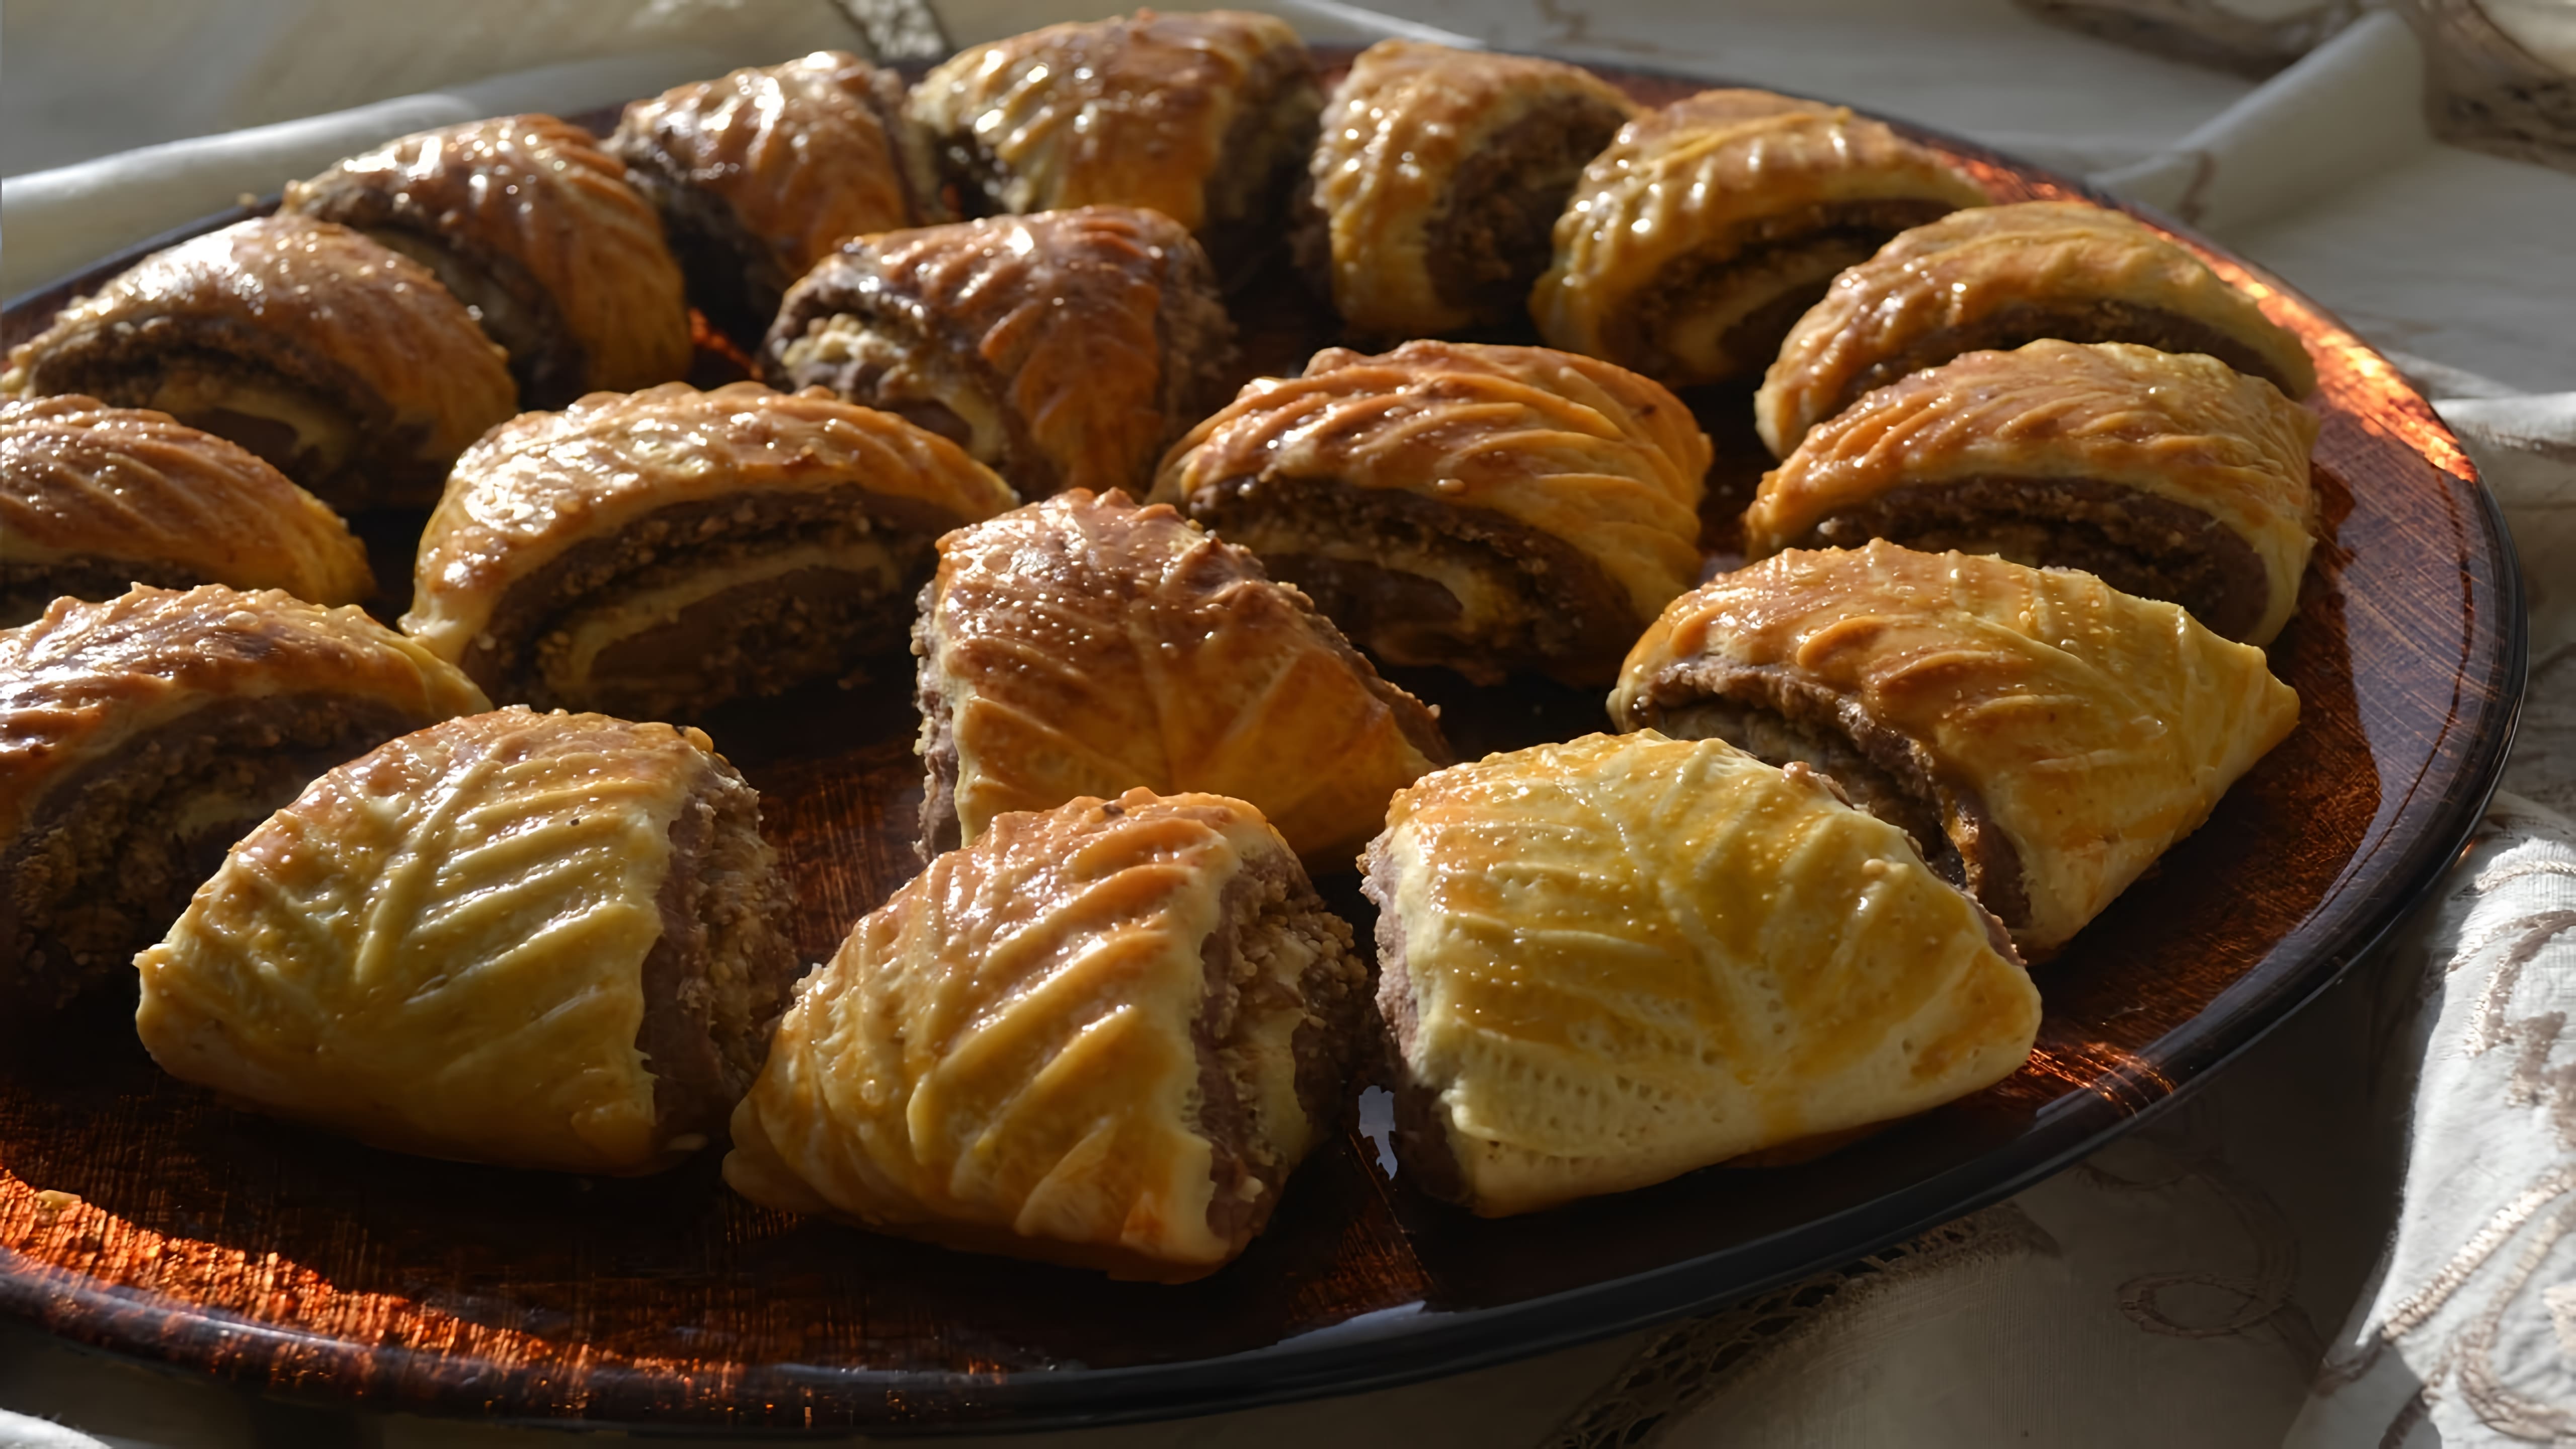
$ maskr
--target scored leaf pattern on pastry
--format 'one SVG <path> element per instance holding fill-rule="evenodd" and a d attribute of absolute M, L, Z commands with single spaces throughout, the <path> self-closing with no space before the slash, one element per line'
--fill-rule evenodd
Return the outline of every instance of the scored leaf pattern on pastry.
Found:
<path fill-rule="evenodd" d="M 465 718 L 403 737 L 327 774 L 240 843 L 162 943 L 137 957 L 144 989 L 137 1029 L 165 1070 L 263 1108 L 402 1150 L 516 1166 L 617 1174 L 664 1167 L 687 1148 L 657 1140 L 652 1076 L 635 1042 L 646 1011 L 640 968 L 664 929 L 655 896 L 671 865 L 671 828 L 710 761 L 707 739 L 693 730 L 513 709 Z"/>
<path fill-rule="evenodd" d="M 1494 1215 L 1651 1183 L 1741 1153 L 1917 1113 L 2008 1076 L 2029 1054 L 2040 1008 L 2026 971 L 1996 950 L 1985 914 L 1925 867 L 1901 831 L 1843 803 L 1812 777 L 1790 777 L 1718 741 L 1678 742 L 1649 733 L 1543 746 L 1440 772 L 1396 797 L 1369 890 L 1381 908 L 1381 961 L 1402 960 L 1380 992 L 1397 1029 L 1408 1079 L 1431 1097 L 1474 1208 Z"/>

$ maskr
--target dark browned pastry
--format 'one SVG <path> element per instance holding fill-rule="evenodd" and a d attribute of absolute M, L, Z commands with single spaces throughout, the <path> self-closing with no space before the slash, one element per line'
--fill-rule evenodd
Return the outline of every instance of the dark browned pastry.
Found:
<path fill-rule="evenodd" d="M 926 144 L 905 116 L 902 78 L 847 52 L 821 51 L 778 66 L 739 69 L 717 79 L 685 85 L 628 106 L 605 148 L 626 165 L 630 183 L 658 209 L 685 276 L 690 300 L 745 350 L 757 345 L 789 284 L 850 237 L 945 219 Z"/>
<path fill-rule="evenodd" d="M 1158 213 L 1121 207 L 1089 207 L 898 232 L 856 240 L 812 269 L 789 293 L 762 354 L 763 371 L 779 388 L 826 387 L 852 402 L 895 412 L 958 443 L 1031 499 L 1069 488 L 1145 490 L 1164 446 L 1223 402 L 1234 335 L 1203 253 L 1184 228 Z"/>
<path fill-rule="evenodd" d="M 510 709 L 447 721 L 402 737 L 324 775 L 240 842 L 163 940 L 136 959 L 143 990 L 135 1025 L 163 1068 L 241 1102 L 399 1150 L 521 1167 L 630 1176 L 671 1166 L 712 1143 L 758 1072 L 800 966 L 786 927 L 793 894 L 759 832 L 759 796 L 699 731 L 597 717 Z"/>
<path fill-rule="evenodd" d="M 1076 1264 L 1132 1279 L 1187 1281 L 1223 1268 L 1267 1225 L 1290 1173 L 1339 1126 L 1364 1013 L 1368 968 L 1279 835 L 1245 802 L 1206 794 L 1159 796 L 1143 789 L 1000 817 L 973 845 L 943 855 L 855 926 L 833 959 L 801 982 L 759 1079 L 734 1115 L 726 1182 L 764 1206 L 849 1218 L 875 1230 L 966 1249 Z"/>
<path fill-rule="evenodd" d="M 35 624 L 0 632 L 0 1017 L 67 1001 L 90 983 L 125 973 L 132 955 L 167 929 L 234 840 L 324 771 L 389 739 L 454 715 L 488 709 L 486 698 L 459 671 L 353 608 L 327 609 L 272 591 L 247 594 L 210 584 L 182 593 L 143 586 L 104 604 L 58 599 Z"/>
<path fill-rule="evenodd" d="M 1131 788 L 1224 794 L 1257 806 L 1314 872 L 1342 871 L 1383 821 L 1389 795 L 1450 758 L 1432 712 L 1379 675 L 1297 591 L 1270 581 L 1250 554 L 1212 538 L 1165 506 L 1138 508 L 1122 496 L 1071 492 L 946 536 L 915 633 L 927 781 L 922 814 L 923 858 L 978 837 L 998 815 Z"/>
<path fill-rule="evenodd" d="M 1095 205 L 1148 206 L 1193 231 L 1229 283 L 1283 239 L 1286 202 L 1315 144 L 1322 97 L 1311 58 L 1294 30 L 1276 17 L 1239 10 L 1168 14 L 1139 9 L 1133 16 L 1053 26 L 962 51 L 931 72 L 912 94 L 908 109 L 930 138 L 945 180 L 956 187 L 968 215 L 1022 214 Z"/>
<path fill-rule="evenodd" d="M 464 457 L 420 544 L 408 631 L 503 700 L 653 719 L 690 719 L 737 695 L 775 693 L 817 678 L 845 677 L 871 654 L 900 649 L 911 621 L 913 595 L 932 567 L 932 541 L 949 530 L 1002 512 L 1016 501 L 1001 480 L 946 441 L 892 415 L 844 403 L 817 390 L 787 395 L 748 381 L 705 392 L 675 382 L 634 394 L 596 394 L 559 413 L 528 413 L 489 435 Z"/>
<path fill-rule="evenodd" d="M 1978 185 L 1934 152 L 1848 110 L 1753 89 L 1704 91 L 1632 122 L 1588 165 L 1554 231 L 1554 263 L 1530 294 L 1530 312 L 1550 345 L 1609 359 L 1676 387 L 1758 374 L 1772 361 L 1782 337 L 1843 269 L 1867 259 L 1897 233 L 1986 200 Z"/>
<path fill-rule="evenodd" d="M 79 392 L 115 406 L 153 409 L 242 444 L 336 508 L 420 504 L 435 499 L 451 464 L 482 432 L 517 412 L 517 393 L 502 351 L 429 269 L 345 226 L 286 213 L 234 224 L 153 254 L 59 315 L 47 332 L 12 350 L 0 392 L 26 397 Z"/>
<path fill-rule="evenodd" d="M 1387 663 L 1444 666 L 1484 683 L 1527 669 L 1582 686 L 1610 681 L 1630 642 L 1697 573 L 1698 506 L 1711 449 L 1687 408 L 1656 383 L 1603 361 L 1541 348 L 1416 341 L 1374 358 L 1338 348 L 1316 354 L 1300 378 L 1258 380 L 1172 449 L 1152 495 L 1259 557 L 1272 576 L 1300 587 L 1350 637 Z"/>
<path fill-rule="evenodd" d="M 1587 70 L 1560 62 L 1389 38 L 1363 50 L 1327 104 L 1321 140 L 1310 165 L 1314 207 L 1298 238 L 1300 264 L 1325 279 L 1327 293 L 1348 327 L 1361 336 L 1400 339 L 1508 323 L 1521 319 L 1530 287 L 1549 264 L 1552 228 L 1584 166 L 1636 111 L 1620 92 Z"/>
<path fill-rule="evenodd" d="M 414 134 L 349 158 L 320 175 L 285 187 L 283 209 L 350 226 L 429 267 L 508 353 L 524 407 L 557 408 L 592 390 L 633 390 L 684 375 L 693 352 L 680 273 L 663 239 L 662 224 L 588 132 L 549 115 L 518 115 Z"/>
<path fill-rule="evenodd" d="M 104 601 L 140 582 L 180 588 L 211 581 L 244 590 L 276 588 L 325 606 L 362 602 L 374 589 L 364 550 L 330 509 L 236 444 L 150 411 L 110 408 L 79 394 L 0 401 L 0 629 L 30 622 L 57 596 Z"/>

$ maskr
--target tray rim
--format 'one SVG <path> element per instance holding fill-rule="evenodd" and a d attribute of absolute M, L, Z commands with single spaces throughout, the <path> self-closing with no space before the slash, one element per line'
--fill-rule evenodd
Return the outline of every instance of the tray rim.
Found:
<path fill-rule="evenodd" d="M 2272 994 L 2236 1011 L 2218 1046 L 2172 1076 L 2173 1088 L 2136 1107 L 2086 1092 L 2063 1111 L 2045 1109 L 2009 1143 L 1905 1187 L 1761 1239 L 1644 1271 L 1499 1306 L 1450 1312 L 1403 1304 L 1233 1354 L 1157 1365 L 1019 1370 L 996 1376 L 774 1363 L 744 1365 L 728 1396 L 742 1401 L 825 1388 L 852 1402 L 919 1395 L 971 1412 L 939 1418 L 868 1418 L 821 1430 L 623 1415 L 614 1419 L 491 1412 L 495 1397 L 456 1375 L 457 1361 L 408 1346 L 370 1346 L 88 1283 L 44 1285 L 15 1251 L 0 1247 L 0 1315 L 73 1348 L 301 1404 L 467 1418 L 495 1426 L 635 1432 L 678 1438 L 915 1437 L 1043 1432 L 1194 1417 L 1379 1391 L 1535 1357 L 1705 1312 L 1865 1255 L 2016 1194 L 2172 1108 L 2384 948 L 2437 887 L 2478 826 L 2510 758 L 2528 685 L 2526 585 L 2500 504 L 2416 384 L 2334 313 L 2276 274 L 2169 214 L 1956 134 L 1832 98 L 1766 85 L 1777 93 L 1825 101 L 2151 224 L 2232 263 L 2334 326 L 2395 378 L 2457 460 L 2456 468 L 2405 445 L 2471 495 L 2493 567 L 2501 669 L 2487 730 L 2466 740 L 2458 788 L 2410 839 L 2383 843 L 2403 858 L 2384 892 Z M 155 250 L 274 208 L 273 194 L 172 228 L 0 303 L 10 320 L 51 294 L 122 269 Z M 1573 48 L 1519 52 L 1644 79 L 1708 87 L 1756 84 Z M 234 1344 L 255 1339 L 292 1345 L 306 1355 L 295 1372 L 256 1383 L 237 1376 Z M 619 1385 L 668 1387 L 670 1376 L 613 1362 L 586 1368 L 584 1398 L 616 1398 Z M 436 1384 L 430 1398 L 374 1405 L 333 1380 L 350 1368 L 367 1380 Z M 1723 1271 L 1739 1255 L 1780 1255 L 1786 1265 L 1750 1277 Z M 183 1335 L 118 1333 L 120 1320 L 186 1325 Z M 1361 46 L 1317 40 L 1309 48 L 1332 57 Z"/>

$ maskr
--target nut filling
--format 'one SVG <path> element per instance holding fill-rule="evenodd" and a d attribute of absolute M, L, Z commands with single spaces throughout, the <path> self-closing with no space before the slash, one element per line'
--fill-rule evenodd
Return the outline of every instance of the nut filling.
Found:
<path fill-rule="evenodd" d="M 2243 641 L 2266 615 L 2271 591 L 2263 563 L 2243 537 L 2211 514 L 2119 484 L 2095 479 L 1974 477 L 1894 488 L 1856 507 L 1829 514 L 1792 547 L 1857 547 L 1876 537 L 1922 552 L 1994 555 L 2025 566 L 2069 568 L 2091 573 L 2125 593 L 2180 604 L 2213 633 Z"/>
<path fill-rule="evenodd" d="M 1461 160 L 1427 229 L 1426 248 L 1432 282 L 1442 302 L 1486 317 L 1502 319 L 1515 315 L 1550 259 L 1552 230 L 1585 165 L 1611 142 L 1626 117 L 1597 97 L 1565 96 L 1536 108 Z"/>
<path fill-rule="evenodd" d="M 734 697 L 777 693 L 814 680 L 846 676 L 869 656 L 902 646 L 909 596 L 930 571 L 932 539 L 957 521 L 932 507 L 844 489 L 717 499 L 658 510 L 608 537 L 587 541 L 512 588 L 462 662 L 467 673 L 499 697 L 547 708 L 589 709 L 638 719 L 688 719 Z"/>
<path fill-rule="evenodd" d="M 94 602 L 115 599 L 137 584 L 183 590 L 211 581 L 176 566 L 152 561 L 125 560 L 103 555 L 80 554 L 39 561 L 0 562 L 0 628 L 14 628 L 37 619 L 55 598 L 68 597 Z"/>
<path fill-rule="evenodd" d="M 1289 1171 L 1338 1121 L 1347 1089 L 1345 1078 L 1368 985 L 1367 969 L 1354 952 L 1350 926 L 1328 911 L 1289 855 L 1247 862 L 1221 897 L 1219 922 L 1204 945 L 1208 991 L 1191 1033 L 1199 1055 L 1197 1127 L 1213 1148 L 1208 1228 L 1221 1239 L 1240 1243 L 1259 1231 L 1274 1209 Z"/>
<path fill-rule="evenodd" d="M 229 699 L 207 705 L 129 743 L 117 756 L 91 764 L 54 787 L 29 826 L 0 852 L 0 997 L 56 1005 L 67 1003 L 92 983 L 129 973 L 128 962 L 181 915 L 197 886 L 213 874 L 231 845 L 327 770 L 426 723 L 379 704 L 318 695 Z"/>

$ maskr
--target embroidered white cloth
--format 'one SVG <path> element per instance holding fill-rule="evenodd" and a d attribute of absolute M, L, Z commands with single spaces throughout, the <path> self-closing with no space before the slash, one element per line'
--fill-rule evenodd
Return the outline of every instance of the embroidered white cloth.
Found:
<path fill-rule="evenodd" d="M 1712 1317 L 1435 1384 L 1176 1424 L 952 1443 L 1111 1449 L 1247 1446 L 1973 1445 L 2423 1446 L 2576 1443 L 2576 845 L 2576 545 L 2576 177 L 2432 144 L 2416 118 L 2420 51 L 2395 19 L 2375 15 L 2262 86 L 2057 30 L 1998 0 L 1403 0 L 1407 23 L 1302 0 L 1276 8 L 1321 38 L 1361 38 L 1400 25 L 1827 95 L 1978 137 L 2186 215 L 2289 278 L 2399 357 L 2462 437 L 2510 515 L 2533 604 L 2532 688 L 2514 764 L 2480 839 L 2402 947 L 2348 979 L 2178 1108 L 2066 1174 L 1923 1238 Z M 0 170 L 261 122 L 300 128 L 192 140 L 0 187 L 10 290 L 413 126 L 528 105 L 574 109 L 733 64 L 856 42 L 854 26 L 827 0 L 452 0 L 435 7 L 320 4 L 320 0 L 16 0 L 0 23 L 21 61 L 0 101 Z M 83 1354 L 0 1330 L 0 1447 L 23 1442 L 9 1409 L 63 1418 L 117 1443 L 204 1449 L 338 1437 L 409 1449 L 554 1443 L 532 1433 L 283 1407 Z M 950 0 L 937 8 L 959 42 L 1115 8 L 1108 0 Z M 132 32 L 183 14 L 163 39 L 131 51 L 84 53 L 79 35 Z M 12 137 L 39 104 L 47 152 L 30 162 Z M 124 115 L 147 93 L 155 131 Z"/>

